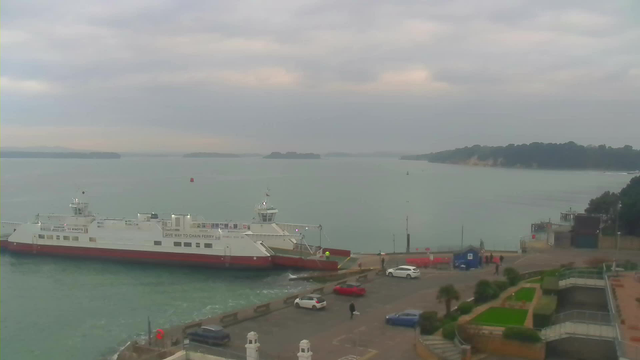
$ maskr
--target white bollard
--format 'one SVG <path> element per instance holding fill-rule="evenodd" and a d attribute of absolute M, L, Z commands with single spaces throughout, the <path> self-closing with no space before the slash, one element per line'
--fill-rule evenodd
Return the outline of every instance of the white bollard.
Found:
<path fill-rule="evenodd" d="M 313 354 L 310 349 L 310 342 L 307 340 L 302 340 L 300 343 L 300 349 L 298 355 L 298 360 L 312 360 L 312 354 Z"/>
<path fill-rule="evenodd" d="M 258 334 L 255 332 L 250 332 L 247 336 L 247 344 L 245 345 L 246 351 L 246 356 L 247 360 L 259 360 L 259 349 L 260 345 L 258 342 Z"/>

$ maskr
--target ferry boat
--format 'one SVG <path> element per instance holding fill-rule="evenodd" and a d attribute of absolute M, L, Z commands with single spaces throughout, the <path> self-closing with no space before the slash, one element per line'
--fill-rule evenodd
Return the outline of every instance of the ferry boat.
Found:
<path fill-rule="evenodd" d="M 320 228 L 321 226 L 274 223 L 278 210 L 265 200 L 255 208 L 257 220 L 250 222 L 210 222 L 188 214 L 171 214 L 171 218 L 161 218 L 155 213 L 138 213 L 137 219 L 100 218 L 89 211 L 89 203 L 76 197 L 70 203 L 72 215 L 50 214 L 38 214 L 34 221 L 28 223 L 2 222 L 2 234 L 0 244 L 5 250 L 18 253 L 110 259 L 141 262 L 166 263 L 182 265 L 233 268 L 270 268 L 275 266 L 296 267 L 308 269 L 333 270 L 338 267 L 336 262 L 320 258 L 313 259 L 303 258 L 286 253 L 305 245 L 301 229 Z M 275 249 L 282 250 L 286 254 L 276 254 Z"/>

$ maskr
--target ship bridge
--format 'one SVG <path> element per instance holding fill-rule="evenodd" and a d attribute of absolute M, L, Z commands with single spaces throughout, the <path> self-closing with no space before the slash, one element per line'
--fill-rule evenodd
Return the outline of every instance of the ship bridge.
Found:
<path fill-rule="evenodd" d="M 265 200 L 254 208 L 257 215 L 254 222 L 250 225 L 250 231 L 244 233 L 255 241 L 262 241 L 269 246 L 287 249 L 293 250 L 298 245 L 304 243 L 304 239 L 303 231 L 311 229 L 316 230 L 322 230 L 322 226 L 318 225 L 283 223 L 276 223 L 275 220 L 278 210 Z"/>

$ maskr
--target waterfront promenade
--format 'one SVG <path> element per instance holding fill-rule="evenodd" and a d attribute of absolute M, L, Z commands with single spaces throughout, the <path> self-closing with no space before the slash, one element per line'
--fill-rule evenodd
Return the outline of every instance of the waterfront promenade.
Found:
<path fill-rule="evenodd" d="M 494 266 L 466 272 L 423 270 L 421 279 L 414 280 L 373 276 L 373 280 L 366 283 L 367 296 L 355 299 L 330 294 L 325 295 L 328 305 L 326 310 L 314 311 L 290 307 L 227 327 L 233 339 L 228 349 L 241 354 L 245 352 L 246 334 L 254 330 L 259 336 L 261 359 L 294 359 L 299 342 L 304 339 L 310 341 L 314 360 L 345 360 L 366 359 L 405 360 L 418 359 L 414 349 L 414 333 L 412 329 L 393 327 L 384 324 L 385 315 L 408 309 L 444 311 L 444 305 L 436 302 L 436 294 L 440 286 L 450 283 L 454 284 L 465 300 L 472 296 L 475 283 L 481 279 L 503 279 L 494 275 Z M 585 259 L 594 256 L 614 256 L 616 252 L 592 250 L 570 250 L 554 250 L 532 254 L 506 256 L 504 267 L 513 266 L 522 272 L 552 268 L 562 263 L 573 261 L 579 267 Z M 350 321 L 348 305 L 352 299 L 361 314 Z M 623 252 L 620 259 L 640 260 L 640 252 Z M 396 265 L 392 255 L 387 255 L 387 264 Z M 207 352 L 203 346 L 200 351 Z"/>

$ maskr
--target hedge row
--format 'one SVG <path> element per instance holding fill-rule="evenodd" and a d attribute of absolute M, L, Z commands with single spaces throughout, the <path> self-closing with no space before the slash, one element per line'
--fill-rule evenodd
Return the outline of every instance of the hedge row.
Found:
<path fill-rule="evenodd" d="M 542 328 L 550 326 L 557 306 L 557 296 L 551 295 L 543 295 L 539 300 L 533 310 L 533 324 L 534 328 Z"/>
<path fill-rule="evenodd" d="M 534 329 L 521 327 L 507 327 L 503 332 L 503 338 L 511 340 L 533 343 L 538 343 L 542 341 L 540 334 Z"/>

